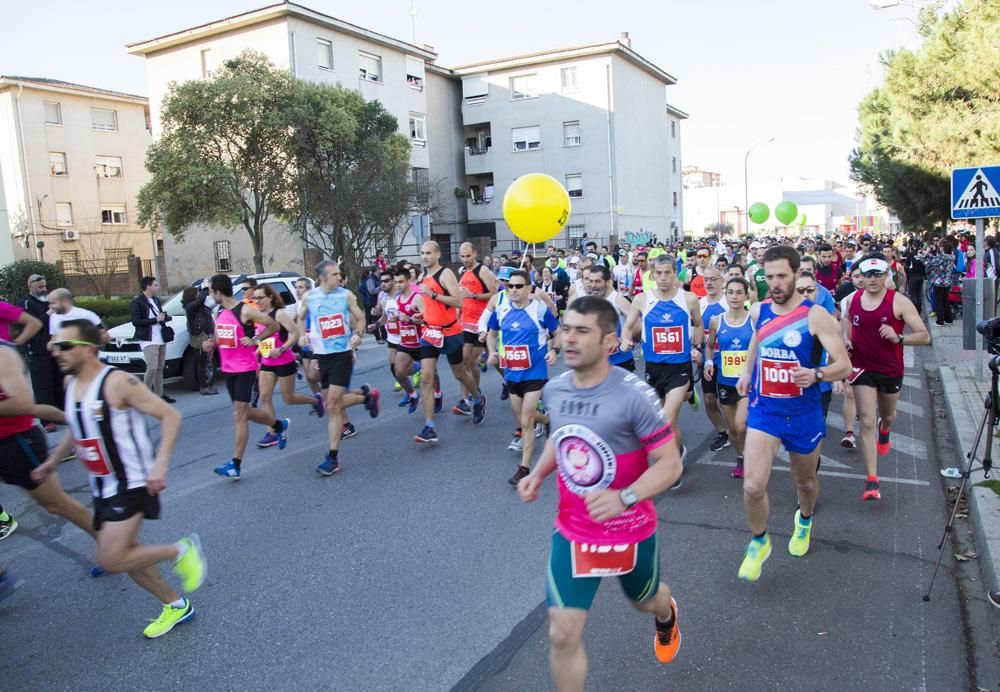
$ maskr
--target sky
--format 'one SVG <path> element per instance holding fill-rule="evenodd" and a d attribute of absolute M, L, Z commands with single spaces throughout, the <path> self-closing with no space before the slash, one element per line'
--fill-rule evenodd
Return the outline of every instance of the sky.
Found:
<path fill-rule="evenodd" d="M 902 0 L 898 6 L 876 11 L 869 0 L 576 0 L 572 3 L 532 0 L 508 0 L 498 3 L 445 0 L 415 0 L 415 42 L 434 45 L 440 66 L 448 66 L 549 48 L 615 40 L 621 31 L 629 32 L 634 50 L 675 77 L 679 83 L 667 89 L 667 102 L 691 115 L 682 126 L 682 163 L 721 173 L 726 184 L 742 186 L 744 157 L 749 147 L 773 136 L 776 141 L 756 147 L 750 159 L 752 183 L 801 178 L 823 178 L 848 183 L 848 157 L 855 144 L 858 103 L 866 93 L 880 84 L 883 74 L 878 56 L 893 49 L 920 45 L 914 21 L 916 0 Z M 31 3 L 6 0 L 4 37 L 0 44 L 0 74 L 45 77 L 146 95 L 144 59 L 127 54 L 126 45 L 271 4 L 270 0 L 173 0 L 155 3 L 132 0 L 103 0 L 98 6 L 73 0 L 37 0 Z M 300 0 L 301 5 L 390 36 L 412 42 L 411 0 L 371 0 L 347 2 L 332 0 Z"/>

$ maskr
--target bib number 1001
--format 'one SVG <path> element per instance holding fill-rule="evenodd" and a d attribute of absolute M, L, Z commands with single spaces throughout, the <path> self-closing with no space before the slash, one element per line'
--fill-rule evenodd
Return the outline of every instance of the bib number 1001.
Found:
<path fill-rule="evenodd" d="M 795 362 L 771 360 L 761 358 L 761 395 L 771 397 L 793 397 L 800 396 L 802 392 L 801 388 L 794 383 L 792 371 L 799 364 Z"/>

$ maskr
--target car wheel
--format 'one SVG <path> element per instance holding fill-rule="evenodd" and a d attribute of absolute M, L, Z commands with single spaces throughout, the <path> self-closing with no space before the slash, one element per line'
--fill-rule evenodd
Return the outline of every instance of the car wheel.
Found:
<path fill-rule="evenodd" d="M 196 363 L 196 355 L 191 347 L 185 349 L 181 367 L 181 375 L 184 386 L 193 391 L 197 391 L 199 389 L 195 371 Z"/>

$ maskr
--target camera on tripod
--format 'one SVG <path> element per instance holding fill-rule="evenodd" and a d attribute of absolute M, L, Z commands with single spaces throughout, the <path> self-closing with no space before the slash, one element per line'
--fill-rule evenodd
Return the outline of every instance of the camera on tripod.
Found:
<path fill-rule="evenodd" d="M 984 336 L 988 353 L 994 357 L 989 360 L 989 368 L 996 374 L 1000 368 L 1000 317 L 996 317 L 990 319 L 979 321 L 976 327 L 977 331 Z"/>

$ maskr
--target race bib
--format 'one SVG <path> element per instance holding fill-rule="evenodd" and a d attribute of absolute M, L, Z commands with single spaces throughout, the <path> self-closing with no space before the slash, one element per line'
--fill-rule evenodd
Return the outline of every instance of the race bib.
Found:
<path fill-rule="evenodd" d="M 237 348 L 236 325 L 230 324 L 216 324 L 216 340 L 218 348 Z"/>
<path fill-rule="evenodd" d="M 854 384 L 856 381 L 865 371 L 863 368 L 852 367 L 852 371 L 850 375 L 847 380 L 849 384 Z"/>
<path fill-rule="evenodd" d="M 80 440 L 75 440 L 74 445 L 76 453 L 88 472 L 96 476 L 110 476 L 114 473 L 106 457 L 101 440 L 98 438 L 87 438 Z"/>
<path fill-rule="evenodd" d="M 320 330 L 320 335 L 323 340 L 345 336 L 346 332 L 343 314 L 332 314 L 330 315 L 320 316 L 318 319 Z"/>
<path fill-rule="evenodd" d="M 747 358 L 748 351 L 745 350 L 741 351 L 721 351 L 720 355 L 721 357 L 722 375 L 727 378 L 737 378 L 742 374 Z"/>
<path fill-rule="evenodd" d="M 574 542 L 571 543 L 572 571 L 574 578 L 617 576 L 627 574 L 635 569 L 637 557 L 637 544 L 607 545 L 598 545 Z"/>
<path fill-rule="evenodd" d="M 531 363 L 530 351 L 528 345 L 506 345 L 504 348 L 504 366 L 507 370 L 516 371 L 521 371 L 530 369 Z"/>
<path fill-rule="evenodd" d="M 269 358 L 276 345 L 274 337 L 269 337 L 259 342 L 258 346 L 258 350 L 262 358 Z"/>
<path fill-rule="evenodd" d="M 478 321 L 474 322 L 470 321 L 462 321 L 461 324 L 464 331 L 474 334 L 478 334 L 479 328 Z"/>
<path fill-rule="evenodd" d="M 399 323 L 395 321 L 386 321 L 386 329 L 387 333 L 394 336 L 398 336 L 400 332 Z"/>
<path fill-rule="evenodd" d="M 414 348 L 419 346 L 419 338 L 417 326 L 411 323 L 398 323 L 399 334 L 400 340 L 400 344 L 410 348 Z"/>
<path fill-rule="evenodd" d="M 683 353 L 683 327 L 679 326 L 673 326 L 671 327 L 653 327 L 651 331 L 652 335 L 653 353 L 663 355 L 671 355 Z"/>
<path fill-rule="evenodd" d="M 792 370 L 800 365 L 796 362 L 761 358 L 761 371 L 760 392 L 762 396 L 777 398 L 785 398 L 801 396 L 802 392 L 801 388 L 795 384 L 792 378 Z"/>
<path fill-rule="evenodd" d="M 427 326 L 424 331 L 422 339 L 434 348 L 439 348 L 443 347 L 444 337 L 443 329 L 441 327 Z"/>

